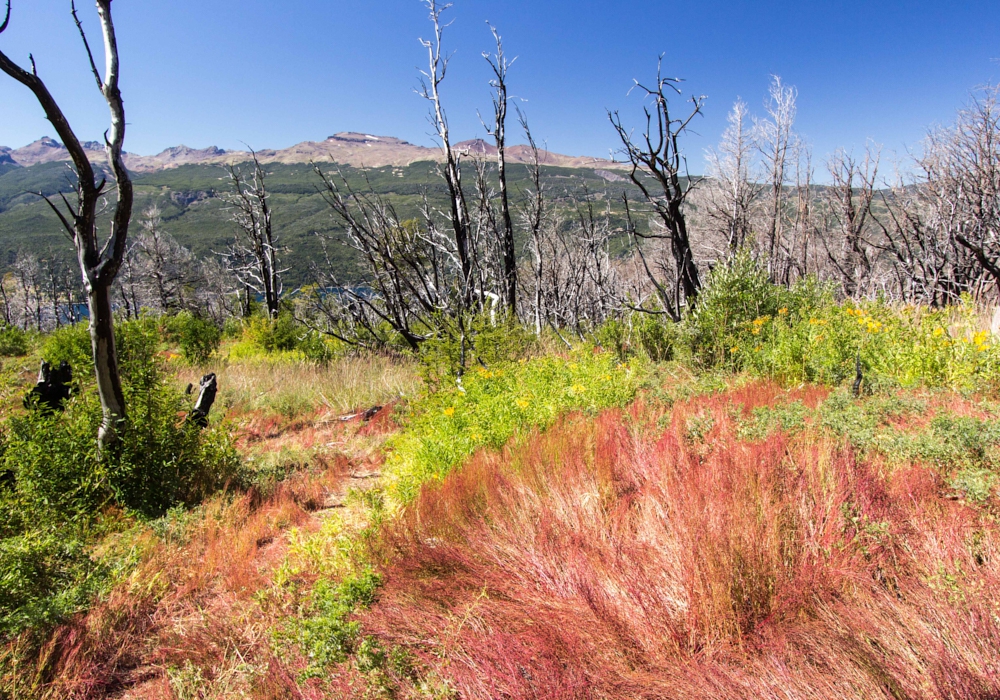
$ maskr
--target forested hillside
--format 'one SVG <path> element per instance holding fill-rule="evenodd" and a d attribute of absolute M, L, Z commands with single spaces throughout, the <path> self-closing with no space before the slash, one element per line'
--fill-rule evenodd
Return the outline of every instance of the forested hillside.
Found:
<path fill-rule="evenodd" d="M 135 176 L 137 213 L 154 206 L 160 209 L 163 229 L 199 258 L 212 258 L 226 251 L 233 237 L 233 222 L 222 195 L 233 191 L 226 167 L 218 165 L 184 165 Z M 72 190 L 74 175 L 67 162 L 51 162 L 24 167 L 0 164 L 0 261 L 9 271 L 19 252 L 40 257 L 55 256 L 66 261 L 71 259 L 58 219 L 37 193 L 49 196 Z M 280 234 L 288 283 L 293 286 L 312 282 L 311 265 L 324 263 L 323 237 L 334 237 L 342 230 L 320 193 L 321 181 L 309 164 L 268 163 L 266 168 L 276 231 Z M 316 164 L 325 171 L 342 174 L 352 188 L 388 196 L 402 219 L 420 218 L 424 195 L 433 207 L 447 207 L 446 187 L 434 162 L 366 169 L 321 162 Z M 570 212 L 589 198 L 602 202 L 609 200 L 619 212 L 621 191 L 633 189 L 608 180 L 622 175 L 606 172 L 600 175 L 592 169 L 543 166 L 545 184 L 554 200 Z M 349 251 L 339 244 L 326 247 L 337 273 L 349 280 L 355 275 Z M 528 186 L 527 166 L 510 165 L 511 186 L 515 194 Z"/>

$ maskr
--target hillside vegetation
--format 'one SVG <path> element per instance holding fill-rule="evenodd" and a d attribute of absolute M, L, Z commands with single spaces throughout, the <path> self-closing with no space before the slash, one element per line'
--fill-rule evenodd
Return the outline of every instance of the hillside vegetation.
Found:
<path fill-rule="evenodd" d="M 13 698 L 556 697 L 980 698 L 999 693 L 996 566 L 1000 351 L 974 304 L 935 310 L 879 302 L 840 302 L 816 282 L 774 288 L 749 264 L 720 271 L 702 294 L 698 312 L 679 325 L 638 315 L 606 325 L 570 350 L 556 336 L 538 338 L 509 329 L 492 336 L 493 355 L 456 381 L 440 365 L 446 345 L 413 358 L 364 354 L 300 329 L 287 336 L 281 321 L 249 320 L 199 344 L 197 324 L 149 317 L 119 326 L 135 425 L 116 456 L 97 458 L 91 445 L 99 412 L 86 371 L 64 414 L 44 415 L 19 406 L 38 356 L 86 365 L 86 335 L 81 327 L 6 339 L 4 398 L 3 574 L 0 578 L 0 696 Z M 211 368 L 222 386 L 208 431 L 195 430 L 183 419 L 191 404 L 180 388 Z M 851 388 L 859 359 L 864 378 L 857 398 Z M 382 405 L 367 422 L 358 414 Z"/>
<path fill-rule="evenodd" d="M 161 210 L 164 229 L 199 258 L 210 258 L 226 251 L 235 231 L 227 207 L 221 196 L 232 189 L 226 169 L 219 165 L 186 165 L 134 176 L 137 213 L 156 205 Z M 71 260 L 57 217 L 35 192 L 50 196 L 65 190 L 74 177 L 65 162 L 53 162 L 0 171 L 0 269 L 7 271 L 18 253 Z M 312 282 L 311 265 L 325 261 L 322 242 L 316 234 L 330 236 L 342 231 L 319 192 L 321 182 L 309 164 L 267 163 L 268 183 L 276 229 L 281 234 L 289 286 Z M 342 173 L 354 189 L 387 195 L 403 219 L 419 218 L 423 195 L 437 208 L 447 207 L 447 194 L 435 162 L 419 162 L 406 166 L 363 169 L 346 165 L 318 163 L 325 170 Z M 590 169 L 543 166 L 546 182 L 555 201 L 571 211 L 589 196 L 610 199 L 620 198 L 621 182 L 611 191 L 607 180 Z M 335 273 L 350 279 L 358 276 L 348 249 L 334 244 L 328 248 Z M 511 164 L 508 176 L 515 191 L 529 187 L 527 166 Z"/>

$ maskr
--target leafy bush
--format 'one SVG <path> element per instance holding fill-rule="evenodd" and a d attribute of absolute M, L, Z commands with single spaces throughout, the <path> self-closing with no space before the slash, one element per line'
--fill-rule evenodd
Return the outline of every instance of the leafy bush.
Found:
<path fill-rule="evenodd" d="M 638 344 L 649 359 L 655 362 L 669 361 L 674 358 L 678 336 L 677 325 L 668 316 L 646 313 L 642 313 L 633 318 L 634 330 Z"/>
<path fill-rule="evenodd" d="M 0 539 L 0 638 L 15 634 L 28 627 L 51 624 L 83 608 L 100 588 L 102 581 L 103 567 L 91 560 L 82 541 L 71 532 L 33 530 L 20 535 Z"/>
<path fill-rule="evenodd" d="M 96 437 L 102 414 L 96 392 L 88 388 L 69 401 L 63 414 L 50 414 L 34 411 L 11 416 L 6 423 L 0 452 L 0 474 L 8 475 L 0 495 L 0 633 L 30 625 L 45 624 L 82 603 L 99 582 L 100 567 L 86 556 L 96 523 L 111 508 L 144 517 L 157 517 L 176 504 L 190 504 L 241 476 L 239 459 L 225 432 L 213 430 L 202 431 L 182 419 L 190 400 L 167 380 L 158 352 L 160 339 L 156 322 L 150 318 L 118 324 L 116 334 L 128 419 L 120 431 L 118 443 L 99 458 Z M 81 332 L 75 327 L 54 335 L 47 343 L 54 359 L 79 356 Z"/>
<path fill-rule="evenodd" d="M 87 321 L 61 327 L 46 336 L 41 346 L 41 356 L 55 367 L 62 361 L 68 362 L 74 373 L 74 377 L 78 380 L 84 376 L 89 376 L 93 374 L 93 359 L 89 326 Z"/>
<path fill-rule="evenodd" d="M 746 336 L 760 334 L 761 319 L 769 319 L 776 315 L 780 306 L 780 289 L 769 282 L 767 272 L 758 265 L 747 252 L 741 252 L 731 261 L 714 269 L 708 278 L 708 282 L 698 297 L 696 307 L 686 321 L 690 345 L 696 361 L 705 366 L 734 365 L 734 349 L 741 344 Z"/>
<path fill-rule="evenodd" d="M 311 603 L 314 614 L 300 622 L 299 642 L 310 659 L 310 673 L 319 674 L 325 666 L 342 662 L 356 650 L 360 631 L 360 624 L 350 618 L 356 609 L 370 607 L 375 601 L 377 591 L 382 582 L 381 577 L 369 568 L 356 575 L 349 576 L 336 585 L 325 579 L 318 581 L 312 592 Z M 368 649 L 366 656 L 372 656 L 373 649 Z"/>
<path fill-rule="evenodd" d="M 295 361 L 310 361 L 322 364 L 329 362 L 336 354 L 337 342 L 299 324 L 289 310 L 282 310 L 277 319 L 270 319 L 265 316 L 255 316 L 243 322 L 240 340 L 229 348 L 229 359 L 234 360 L 259 358 L 276 359 L 285 359 Z"/>
<path fill-rule="evenodd" d="M 620 361 L 624 361 L 631 350 L 628 340 L 629 330 L 626 324 L 622 320 L 616 319 L 610 319 L 597 328 L 595 334 L 596 340 L 600 346 L 616 355 Z"/>
<path fill-rule="evenodd" d="M 940 386 L 971 389 L 1000 380 L 1000 349 L 987 330 L 982 329 L 975 309 L 970 300 L 955 308 L 933 309 L 911 306 L 895 307 L 881 300 L 859 303 L 850 300 L 839 304 L 828 298 L 793 311 L 791 306 L 781 308 L 776 316 L 759 318 L 759 333 L 737 339 L 731 352 L 740 359 L 739 366 L 759 376 L 773 377 L 786 382 L 806 381 L 835 384 L 854 378 L 856 358 L 860 359 L 868 387 Z"/>
<path fill-rule="evenodd" d="M 185 311 L 163 320 L 163 325 L 167 339 L 171 342 L 178 344 L 184 359 L 193 364 L 203 364 L 208 361 L 218 348 L 221 342 L 222 332 L 215 324 Z"/>
<path fill-rule="evenodd" d="M 27 355 L 29 347 L 29 334 L 14 325 L 5 325 L 0 331 L 0 356 L 10 357 Z"/>
<path fill-rule="evenodd" d="M 477 366 L 489 369 L 496 365 L 517 360 L 526 356 L 535 345 L 535 337 L 521 324 L 505 320 L 497 323 L 493 322 L 488 315 L 481 315 L 463 320 L 465 341 L 464 354 L 464 365 L 466 369 Z M 437 332 L 430 338 L 421 343 L 419 352 L 424 378 L 432 387 L 453 380 L 457 377 L 463 361 L 462 329 L 454 319 L 438 319 Z"/>
<path fill-rule="evenodd" d="M 264 316 L 255 316 L 250 318 L 244 326 L 244 339 L 259 347 L 268 353 L 293 350 L 297 349 L 301 330 L 296 324 L 294 317 L 288 311 L 282 311 L 275 320 Z"/>

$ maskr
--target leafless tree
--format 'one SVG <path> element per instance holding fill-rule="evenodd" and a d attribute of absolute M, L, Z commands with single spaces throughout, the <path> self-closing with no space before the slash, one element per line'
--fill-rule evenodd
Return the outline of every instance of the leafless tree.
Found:
<path fill-rule="evenodd" d="M 184 296 L 184 288 L 191 278 L 190 268 L 192 261 L 191 253 L 162 228 L 161 210 L 153 205 L 145 210 L 140 224 L 142 231 L 136 241 L 137 252 L 144 265 L 145 273 L 159 312 L 164 313 L 179 310 L 187 306 Z"/>
<path fill-rule="evenodd" d="M 269 317 L 277 317 L 283 288 L 281 276 L 284 271 L 280 269 L 280 251 L 272 222 L 272 216 L 266 184 L 266 176 L 255 151 L 251 149 L 252 163 L 251 172 L 247 175 L 239 164 L 228 165 L 228 171 L 234 192 L 224 198 L 232 210 L 232 220 L 236 225 L 236 236 L 225 259 L 231 271 L 245 288 L 262 295 Z"/>
<path fill-rule="evenodd" d="M 13 267 L 15 286 L 15 297 L 18 302 L 21 328 L 26 330 L 34 326 L 37 331 L 42 331 L 42 317 L 44 302 L 43 291 L 42 271 L 37 256 L 22 251 L 17 254 Z"/>
<path fill-rule="evenodd" d="M 762 157 L 768 190 L 765 216 L 763 249 L 772 281 L 787 281 L 782 272 L 787 266 L 787 253 L 782 250 L 785 221 L 785 197 L 790 155 L 794 152 L 796 139 L 793 128 L 796 114 L 797 90 L 793 87 L 785 87 L 779 76 L 773 76 L 769 91 L 769 100 L 765 103 L 768 118 L 755 122 L 755 140 Z"/>
<path fill-rule="evenodd" d="M 797 156 L 794 160 L 795 170 L 795 216 L 792 224 L 791 239 L 789 247 L 789 266 L 795 268 L 799 279 L 806 277 L 811 272 L 810 261 L 814 254 L 812 245 L 816 237 L 817 226 L 815 217 L 812 158 L 808 147 L 800 142 Z"/>
<path fill-rule="evenodd" d="M 634 232 L 637 242 L 660 238 L 669 242 L 673 259 L 675 281 L 673 293 L 663 296 L 662 301 L 670 316 L 679 321 L 682 305 L 692 305 L 701 287 L 698 269 L 695 263 L 684 210 L 685 201 L 698 182 L 690 176 L 680 144 L 681 137 L 687 132 L 693 119 L 701 113 L 704 97 L 691 97 L 691 110 L 680 119 L 672 116 L 669 103 L 670 94 L 680 94 L 680 79 L 664 77 L 659 63 L 654 87 L 647 87 L 636 81 L 634 87 L 652 100 L 652 108 L 645 106 L 646 127 L 642 137 L 634 138 L 631 131 L 624 126 L 618 112 L 609 112 L 609 118 L 623 145 L 622 152 L 632 166 L 628 176 L 639 188 L 661 224 L 646 235 Z M 664 282 L 653 280 L 659 289 L 666 289 Z"/>
<path fill-rule="evenodd" d="M 874 248 L 868 239 L 869 219 L 875 194 L 880 155 L 879 149 L 869 144 L 866 148 L 864 159 L 859 161 L 842 149 L 838 149 L 827 162 L 832 184 L 826 189 L 831 222 L 830 231 L 834 234 L 823 239 L 829 261 L 839 274 L 846 297 L 854 297 L 863 291 L 863 285 L 872 280 Z"/>
<path fill-rule="evenodd" d="M 203 287 L 198 271 L 198 266 L 191 252 L 179 243 L 163 228 L 160 209 L 154 205 L 144 211 L 139 222 L 141 233 L 129 244 L 119 275 L 119 295 L 127 316 L 137 316 L 143 309 L 157 313 L 170 313 L 182 310 L 200 311 L 201 306 L 188 297 L 188 288 L 195 289 Z"/>
<path fill-rule="evenodd" d="M 494 138 L 497 150 L 497 169 L 501 214 L 499 236 L 499 251 L 502 262 L 502 300 L 509 314 L 514 317 L 517 311 L 517 265 L 513 224 L 509 199 L 506 168 L 506 123 L 508 100 L 506 77 L 508 69 L 514 60 L 508 61 L 505 55 L 501 38 L 495 27 L 490 28 L 496 43 L 496 54 L 491 56 L 488 52 L 483 54 L 495 75 L 490 85 L 496 90 L 493 97 L 494 115 L 494 123 L 489 132 Z"/>
<path fill-rule="evenodd" d="M 439 5 L 436 0 L 424 0 L 433 26 L 433 40 L 419 40 L 428 53 L 428 71 L 421 71 L 421 95 L 431 103 L 430 119 L 440 143 L 445 158 L 444 175 L 449 194 L 450 220 L 454 238 L 454 247 L 460 266 L 463 281 L 462 300 L 467 308 L 472 302 L 471 281 L 473 277 L 474 260 L 470 248 L 471 228 L 469 212 L 461 180 L 460 156 L 452 147 L 448 122 L 440 94 L 440 86 L 446 76 L 449 59 L 443 52 L 442 38 L 445 26 L 441 22 L 441 14 L 450 8 L 451 4 Z"/>
<path fill-rule="evenodd" d="M 708 151 L 708 175 L 714 180 L 709 195 L 709 215 L 726 237 L 730 256 L 742 248 L 752 233 L 752 208 L 761 190 L 753 160 L 754 144 L 748 124 L 748 109 L 746 103 L 738 98 L 728 117 L 728 124 L 718 148 Z"/>
<path fill-rule="evenodd" d="M 61 194 L 63 208 L 48 200 L 75 246 L 90 311 L 90 330 L 97 383 L 103 414 L 98 440 L 102 450 L 116 441 L 119 423 L 126 419 L 126 409 L 119 373 L 111 303 L 111 288 L 124 256 L 133 200 L 132 184 L 123 159 L 123 147 L 125 132 L 125 114 L 119 86 L 119 54 L 111 10 L 111 0 L 95 0 L 105 47 L 105 68 L 103 76 L 98 68 L 74 5 L 72 14 L 85 46 L 94 78 L 111 112 L 111 125 L 105 136 L 106 154 L 113 176 L 117 197 L 113 211 L 109 236 L 103 246 L 98 238 L 96 207 L 106 187 L 106 179 L 98 177 L 83 147 L 61 109 L 38 74 L 34 58 L 30 57 L 31 71 L 24 70 L 0 51 L 0 70 L 24 85 L 32 91 L 70 154 L 77 177 L 76 203 L 72 204 Z M 11 0 L 7 0 L 6 16 L 0 27 L 0 33 L 7 29 L 11 14 Z"/>
<path fill-rule="evenodd" d="M 519 213 L 522 226 L 529 234 L 527 244 L 530 250 L 532 275 L 531 312 L 536 335 L 541 335 L 544 320 L 547 316 L 543 303 L 545 297 L 543 286 L 544 262 L 542 244 L 542 232 L 547 220 L 547 214 L 541 174 L 539 150 L 524 114 L 518 109 L 518 117 L 530 150 L 531 158 L 528 167 L 530 186 L 526 192 Z"/>
<path fill-rule="evenodd" d="M 928 139 L 926 152 L 922 162 L 937 201 L 937 207 L 949 215 L 944 222 L 952 232 L 954 240 L 973 255 L 983 271 L 1000 285 L 1000 105 L 998 101 L 999 88 L 994 86 L 985 89 L 973 98 L 969 106 L 961 110 L 953 127 L 933 132 Z"/>

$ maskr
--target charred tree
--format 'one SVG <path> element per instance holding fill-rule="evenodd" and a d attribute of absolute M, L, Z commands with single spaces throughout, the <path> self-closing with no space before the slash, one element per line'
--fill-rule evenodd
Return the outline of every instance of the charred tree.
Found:
<path fill-rule="evenodd" d="M 664 77 L 658 64 L 655 86 L 647 87 L 636 81 L 634 87 L 640 90 L 653 102 L 652 108 L 645 106 L 646 127 L 642 137 L 634 138 L 631 131 L 624 126 L 618 112 L 609 112 L 609 118 L 622 143 L 622 152 L 631 164 L 630 179 L 640 190 L 662 225 L 662 233 L 634 234 L 640 239 L 665 239 L 669 242 L 676 273 L 676 285 L 669 304 L 679 315 L 682 305 L 692 306 L 701 288 L 699 273 L 693 257 L 691 241 L 683 208 L 687 198 L 697 183 L 689 174 L 686 159 L 680 148 L 680 140 L 688 130 L 693 119 L 702 112 L 703 97 L 691 97 L 692 108 L 684 117 L 677 119 L 672 114 L 669 101 L 670 93 L 680 94 L 680 79 Z"/>
<path fill-rule="evenodd" d="M 111 9 L 112 0 L 95 0 L 105 47 L 105 68 L 103 76 L 98 68 L 73 2 L 72 14 L 87 52 L 93 77 L 110 110 L 111 124 L 105 135 L 105 148 L 117 195 L 112 216 L 109 236 L 102 245 L 97 233 L 97 205 L 106 188 L 107 179 L 99 177 L 65 115 L 39 75 L 34 58 L 29 56 L 30 71 L 23 69 L 0 51 L 0 70 L 31 90 L 69 152 L 77 176 L 75 204 L 64 195 L 60 195 L 62 207 L 46 198 L 74 244 L 90 311 L 90 333 L 97 385 L 103 414 L 98 440 L 102 450 L 115 443 L 120 424 L 126 419 L 126 409 L 119 370 L 111 303 L 111 288 L 124 257 L 133 201 L 133 187 L 122 156 L 126 122 L 122 98 L 119 88 L 119 55 Z M 4 22 L 0 26 L 0 33 L 7 29 L 11 15 L 11 0 L 8 0 Z"/>

